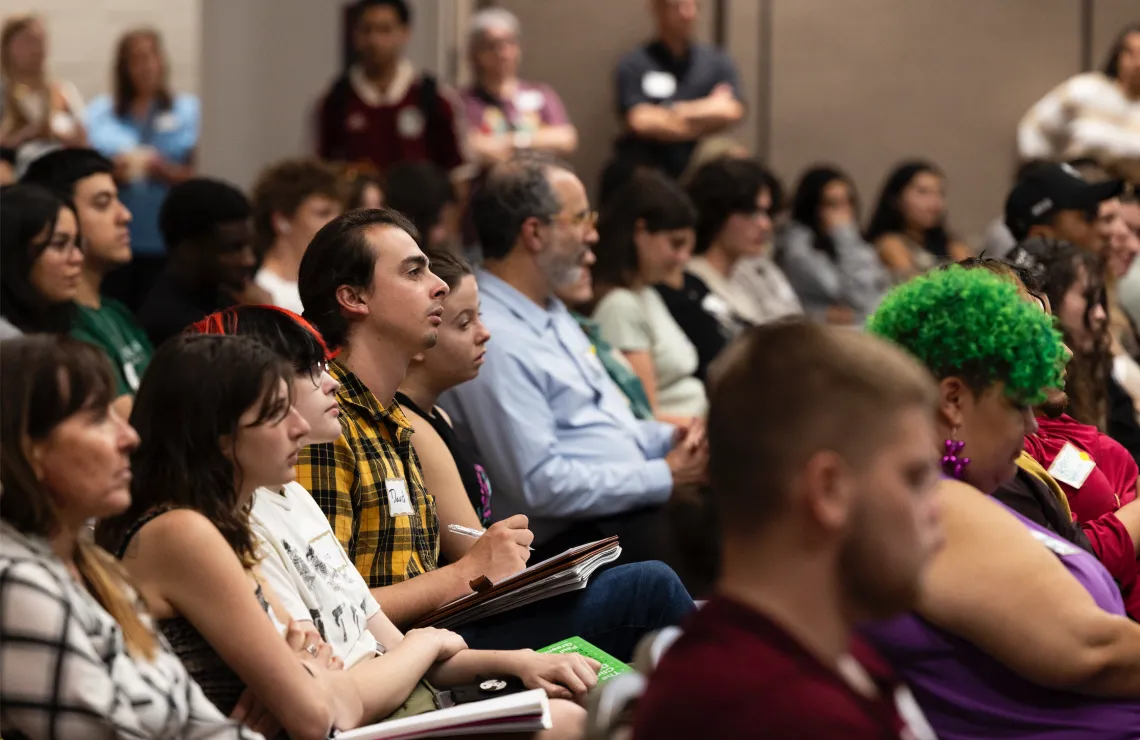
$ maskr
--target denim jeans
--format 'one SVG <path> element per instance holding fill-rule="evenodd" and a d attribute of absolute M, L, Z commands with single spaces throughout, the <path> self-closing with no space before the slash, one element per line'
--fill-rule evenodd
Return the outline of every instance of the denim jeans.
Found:
<path fill-rule="evenodd" d="M 681 622 L 694 608 L 694 602 L 674 571 L 663 563 L 652 561 L 617 566 L 595 574 L 585 589 L 551 598 L 454 629 L 474 649 L 539 649 L 572 637 L 580 637 L 623 661 L 629 661 L 638 642 L 645 634 Z"/>

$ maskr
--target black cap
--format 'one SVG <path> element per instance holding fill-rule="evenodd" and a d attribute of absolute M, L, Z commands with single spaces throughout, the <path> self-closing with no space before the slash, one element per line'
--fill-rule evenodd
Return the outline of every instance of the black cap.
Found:
<path fill-rule="evenodd" d="M 1033 225 L 1048 224 L 1059 211 L 1074 210 L 1094 213 L 1100 203 L 1121 194 L 1124 186 L 1121 181 L 1109 181 L 1092 184 L 1083 179 L 1077 170 L 1066 164 L 1043 163 L 1029 170 L 1012 190 L 1005 204 L 1005 222 L 1012 235 L 1019 241 L 1025 238 Z"/>

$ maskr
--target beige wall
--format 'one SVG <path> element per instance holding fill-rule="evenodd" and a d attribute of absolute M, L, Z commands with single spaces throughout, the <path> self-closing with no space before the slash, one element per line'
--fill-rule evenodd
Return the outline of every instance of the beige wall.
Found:
<path fill-rule="evenodd" d="M 851 172 L 868 207 L 890 167 L 904 157 L 924 157 L 939 163 L 948 173 L 952 228 L 974 240 L 1001 208 L 1015 162 L 1015 128 L 1022 114 L 1044 92 L 1082 68 L 1081 0 L 719 0 L 725 14 L 725 44 L 738 65 L 749 105 L 749 116 L 731 135 L 763 155 L 790 187 L 805 166 L 828 159 Z M 524 32 L 523 75 L 552 84 L 560 93 L 581 133 L 582 147 L 574 161 L 588 186 L 594 186 L 617 129 L 613 106 L 612 70 L 620 54 L 649 35 L 651 28 L 644 0 L 495 0 L 520 16 Z M 1097 66 L 1120 26 L 1136 17 L 1134 0 L 1092 0 L 1091 50 Z M 704 1 L 704 37 L 710 37 L 716 0 Z"/>
<path fill-rule="evenodd" d="M 199 11 L 200 0 L 3 0 L 0 4 L 0 20 L 12 13 L 35 11 L 44 18 L 49 37 L 48 64 L 53 76 L 73 82 L 86 100 L 109 91 L 115 47 L 118 37 L 128 29 L 143 25 L 156 27 L 164 37 L 171 64 L 171 82 L 176 91 L 198 93 L 200 79 L 198 65 L 200 46 Z"/>

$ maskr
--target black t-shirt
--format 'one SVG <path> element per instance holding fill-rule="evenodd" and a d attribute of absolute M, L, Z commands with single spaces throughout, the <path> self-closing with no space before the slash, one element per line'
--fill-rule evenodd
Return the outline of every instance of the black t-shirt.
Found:
<path fill-rule="evenodd" d="M 673 318 L 696 348 L 698 353 L 698 365 L 696 376 L 705 381 L 709 364 L 715 359 L 728 343 L 730 337 L 717 317 L 705 310 L 703 303 L 711 292 L 703 281 L 687 272 L 684 277 L 683 287 L 679 290 L 668 285 L 660 284 L 654 286 L 666 305 Z"/>
<path fill-rule="evenodd" d="M 707 44 L 692 43 L 684 57 L 675 57 L 661 41 L 654 41 L 629 52 L 619 62 L 616 75 L 618 113 L 622 118 L 636 105 L 646 103 L 667 106 L 677 102 L 706 98 L 719 84 L 732 85 L 736 99 L 743 102 L 737 71 L 732 61 L 723 51 Z M 676 178 L 682 174 L 697 142 L 661 142 L 641 139 L 627 135 L 618 141 L 617 156 L 631 158 L 641 165 L 656 167 Z"/>
<path fill-rule="evenodd" d="M 482 524 L 487 527 L 491 522 L 491 488 L 489 479 L 475 451 L 460 440 L 452 427 L 436 407 L 430 414 L 423 411 L 405 394 L 397 392 L 395 398 L 403 409 L 410 411 L 426 420 L 441 438 L 452 456 L 469 499 Z"/>
<path fill-rule="evenodd" d="M 157 280 L 139 309 L 138 321 L 156 348 L 169 337 L 182 332 L 185 328 L 214 312 L 234 305 L 234 301 L 216 287 L 196 290 L 188 286 L 168 267 Z"/>

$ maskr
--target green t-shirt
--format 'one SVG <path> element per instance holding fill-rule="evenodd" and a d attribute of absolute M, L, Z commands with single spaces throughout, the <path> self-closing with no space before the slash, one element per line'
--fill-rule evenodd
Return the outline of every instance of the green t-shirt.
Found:
<path fill-rule="evenodd" d="M 154 351 L 146 335 L 131 312 L 122 303 L 103 297 L 100 310 L 78 305 L 77 317 L 70 333 L 73 337 L 97 346 L 109 357 L 117 379 L 119 394 L 135 394 L 141 378 L 153 355 Z"/>

